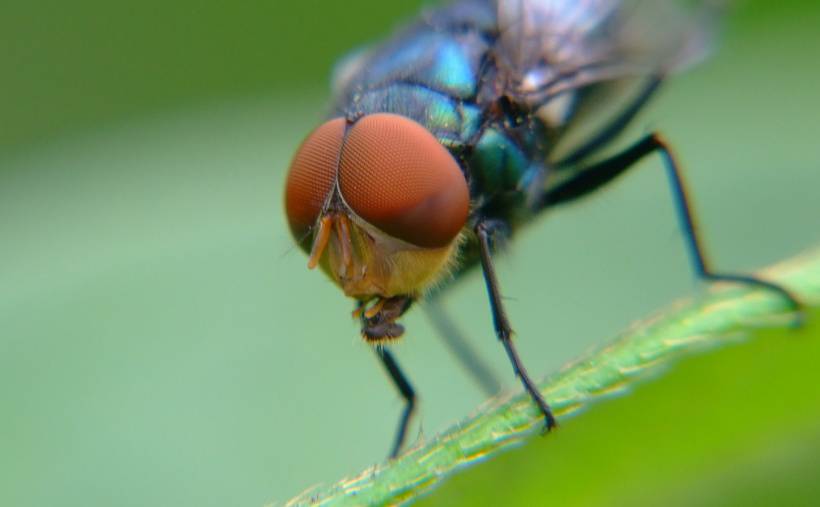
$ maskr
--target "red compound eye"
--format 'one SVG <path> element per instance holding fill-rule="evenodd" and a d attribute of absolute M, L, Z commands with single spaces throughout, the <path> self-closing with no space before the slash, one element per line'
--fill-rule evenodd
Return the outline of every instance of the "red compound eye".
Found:
<path fill-rule="evenodd" d="M 311 133 L 302 144 L 292 160 L 286 184 L 285 195 L 286 213 L 292 233 L 303 248 L 309 249 L 311 238 L 307 237 L 309 229 L 315 224 L 324 203 L 332 189 L 336 174 L 337 163 L 344 138 L 345 120 L 340 117 L 326 122 Z"/>
<path fill-rule="evenodd" d="M 346 138 L 338 175 L 341 194 L 345 201 L 357 215 L 387 234 L 417 246 L 431 248 L 446 246 L 455 238 L 466 222 L 469 210 L 469 191 L 464 177 L 457 162 L 429 131 L 414 121 L 398 115 L 381 113 L 364 116 L 352 126 Z"/>

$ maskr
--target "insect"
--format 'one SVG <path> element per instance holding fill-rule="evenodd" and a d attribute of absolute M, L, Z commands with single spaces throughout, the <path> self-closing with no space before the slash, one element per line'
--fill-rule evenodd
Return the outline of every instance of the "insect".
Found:
<path fill-rule="evenodd" d="M 308 268 L 320 267 L 355 303 L 363 339 L 371 345 L 406 402 L 389 456 L 399 454 L 415 404 L 415 391 L 390 350 L 390 343 L 403 335 L 404 327 L 397 321 L 413 304 L 474 267 L 483 271 L 495 331 L 517 376 L 544 417 L 546 430 L 556 426 L 555 418 L 518 356 L 493 263 L 494 247 L 541 213 L 594 192 L 650 154 L 659 154 L 668 177 L 694 270 L 700 278 L 749 284 L 781 294 L 795 311 L 800 305 L 786 289 L 754 276 L 716 272 L 707 261 L 679 166 L 664 138 L 654 132 L 616 150 L 615 141 L 670 74 L 702 58 L 709 46 L 709 5 L 683 7 L 670 0 L 460 0 L 428 11 L 388 40 L 346 59 L 335 72 L 333 108 L 328 120 L 308 135 L 293 158 L 286 181 L 285 199 L 287 219 L 295 240 L 309 256 Z"/>

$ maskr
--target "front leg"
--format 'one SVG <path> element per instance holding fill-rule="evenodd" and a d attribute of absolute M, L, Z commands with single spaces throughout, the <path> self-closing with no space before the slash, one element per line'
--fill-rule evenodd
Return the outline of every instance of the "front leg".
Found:
<path fill-rule="evenodd" d="M 491 257 L 491 247 L 492 225 L 485 221 L 479 221 L 475 228 L 475 232 L 477 236 L 482 270 L 487 288 L 496 335 L 503 345 L 512 364 L 515 373 L 521 381 L 524 387 L 545 417 L 545 423 L 547 431 L 558 425 L 550 408 L 534 383 L 530 378 L 519 356 L 512 340 L 513 332 L 502 303 L 497 279 Z"/>
<path fill-rule="evenodd" d="M 384 344 L 378 344 L 373 348 L 381 362 L 405 401 L 405 406 L 400 418 L 393 445 L 388 458 L 393 459 L 397 457 L 402 447 L 405 440 L 408 426 L 416 404 L 416 397 L 415 392 L 412 386 L 394 358 Z"/>
<path fill-rule="evenodd" d="M 406 438 L 406 433 L 416 405 L 416 396 L 415 391 L 396 360 L 388 349 L 388 342 L 393 341 L 401 337 L 404 332 L 404 327 L 396 322 L 412 305 L 414 299 L 404 296 L 396 296 L 389 298 L 378 298 L 368 307 L 367 302 L 361 301 L 354 313 L 362 322 L 362 337 L 373 346 L 374 351 L 401 395 L 405 402 L 405 406 L 399 421 L 389 458 L 393 459 L 397 457 Z"/>

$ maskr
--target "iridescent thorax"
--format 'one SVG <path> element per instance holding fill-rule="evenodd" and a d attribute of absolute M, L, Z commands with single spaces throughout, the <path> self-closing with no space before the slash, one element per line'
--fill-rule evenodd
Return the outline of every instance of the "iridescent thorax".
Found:
<path fill-rule="evenodd" d="M 344 60 L 335 73 L 332 118 L 316 129 L 303 143 L 292 162 L 286 188 L 286 209 L 291 230 L 301 247 L 310 253 L 310 267 L 320 266 L 346 293 L 363 304 L 401 296 L 411 302 L 451 274 L 477 263 L 475 237 L 468 228 L 480 221 L 495 221 L 511 232 L 544 208 L 544 193 L 573 175 L 578 159 L 567 165 L 561 157 L 573 149 L 561 146 L 586 103 L 609 94 L 613 83 L 644 74 L 659 62 L 670 69 L 688 57 L 685 51 L 670 57 L 669 41 L 682 43 L 693 36 L 691 23 L 664 34 L 660 45 L 656 34 L 645 36 L 628 31 L 639 23 L 627 1 L 603 0 L 461 0 L 429 12 L 387 41 Z"/>
<path fill-rule="evenodd" d="M 705 257 L 680 168 L 665 138 L 654 131 L 622 147 L 618 138 L 670 73 L 701 59 L 708 47 L 713 2 L 679 2 L 675 0 L 460 0 L 428 12 L 387 41 L 344 60 L 335 73 L 333 108 L 328 120 L 304 139 L 291 164 L 285 191 L 287 221 L 296 240 L 309 255 L 308 267 L 319 266 L 356 304 L 362 331 L 406 402 L 391 455 L 400 451 L 415 404 L 415 392 L 385 342 L 399 338 L 405 330 L 397 321 L 420 297 L 472 266 L 480 266 L 486 286 L 494 330 L 522 384 L 543 416 L 547 430 L 557 424 L 546 400 L 528 374 L 516 350 L 493 260 L 495 246 L 538 214 L 594 192 L 650 155 L 661 155 L 696 274 L 706 280 L 748 284 L 780 294 L 796 310 L 800 305 L 786 289 L 754 276 L 714 271 Z M 439 310 L 438 331 L 489 394 L 498 385 Z"/>

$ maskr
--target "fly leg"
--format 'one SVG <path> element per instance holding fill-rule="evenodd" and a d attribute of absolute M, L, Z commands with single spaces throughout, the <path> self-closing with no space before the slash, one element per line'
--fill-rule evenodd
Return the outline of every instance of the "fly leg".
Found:
<path fill-rule="evenodd" d="M 592 136 L 587 142 L 577 148 L 556 164 L 558 166 L 571 166 L 581 161 L 609 143 L 626 128 L 654 95 L 660 87 L 663 81 L 663 75 L 657 75 L 649 78 L 638 93 L 626 107 L 606 125 Z"/>
<path fill-rule="evenodd" d="M 713 281 L 727 281 L 756 286 L 779 294 L 786 300 L 793 311 L 799 312 L 801 306 L 797 298 L 782 286 L 751 275 L 715 272 L 706 258 L 680 167 L 665 140 L 658 133 L 651 133 L 623 151 L 580 171 L 577 176 L 549 191 L 544 196 L 542 207 L 548 207 L 575 199 L 607 183 L 623 173 L 644 157 L 655 152 L 660 154 L 664 163 L 691 259 L 696 274 L 703 279 Z"/>
<path fill-rule="evenodd" d="M 480 221 L 475 227 L 475 232 L 477 236 L 482 269 L 487 289 L 496 335 L 503 345 L 512 364 L 515 373 L 521 381 L 524 387 L 545 417 L 545 425 L 547 431 L 558 425 L 550 408 L 534 383 L 530 378 L 519 356 L 512 340 L 512 330 L 501 300 L 500 291 L 491 256 L 491 245 L 492 225 L 485 221 Z"/>
<path fill-rule="evenodd" d="M 444 343 L 452 355 L 456 358 L 463 368 L 473 379 L 487 396 L 495 395 L 500 389 L 500 383 L 493 372 L 472 347 L 461 331 L 452 320 L 442 307 L 440 300 L 433 300 L 423 305 L 426 314 Z"/>
<path fill-rule="evenodd" d="M 405 439 L 408 425 L 415 407 L 415 391 L 407 379 L 392 355 L 383 344 L 378 344 L 373 348 L 405 401 L 405 407 L 402 413 L 392 449 L 389 456 L 392 459 L 397 457 Z"/>
<path fill-rule="evenodd" d="M 371 308 L 365 308 L 365 303 L 360 303 L 358 308 L 354 314 L 358 314 L 362 323 L 362 335 L 366 341 L 374 345 L 374 350 L 406 403 L 400 419 L 394 442 L 389 455 L 391 459 L 397 457 L 405 439 L 408 426 L 415 407 L 416 396 L 414 390 L 391 353 L 387 350 L 386 342 L 397 339 L 402 336 L 404 330 L 403 326 L 395 322 L 399 318 L 409 309 L 413 302 L 411 298 L 403 296 L 398 296 L 390 298 L 379 298 Z"/>

